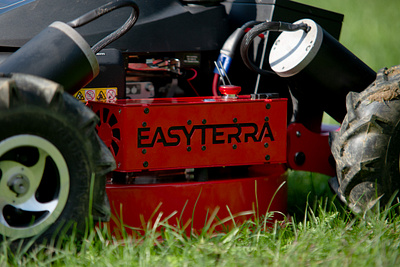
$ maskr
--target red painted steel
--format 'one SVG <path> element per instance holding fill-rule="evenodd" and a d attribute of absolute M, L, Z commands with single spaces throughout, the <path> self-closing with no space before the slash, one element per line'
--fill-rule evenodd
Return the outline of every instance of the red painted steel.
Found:
<path fill-rule="evenodd" d="M 267 164 L 250 167 L 246 175 L 236 178 L 224 178 L 222 173 L 220 178 L 204 182 L 189 182 L 122 185 L 107 185 L 107 191 L 113 215 L 109 226 L 112 232 L 118 236 L 121 230 L 120 221 L 122 220 L 129 234 L 129 227 L 140 229 L 146 228 L 139 216 L 143 216 L 143 222 L 155 222 L 160 213 L 162 213 L 161 221 L 174 212 L 178 212 L 168 220 L 169 225 L 175 226 L 179 224 L 189 226 L 185 229 L 189 234 L 191 225 L 193 222 L 193 229 L 201 230 L 215 209 L 219 208 L 217 215 L 210 225 L 212 225 L 223 219 L 230 217 L 230 213 L 234 215 L 246 211 L 255 211 L 259 216 L 264 215 L 269 211 L 278 211 L 286 214 L 287 196 L 287 190 L 286 185 L 278 189 L 286 179 L 286 169 L 284 164 Z M 235 221 L 239 222 L 252 216 L 238 216 Z M 227 221 L 225 227 L 232 225 L 232 221 Z M 275 214 L 277 219 L 282 219 L 280 215 Z M 160 208 L 153 214 L 160 202 Z M 223 227 L 217 227 L 220 231 Z"/>
<path fill-rule="evenodd" d="M 88 103 L 99 116 L 101 121 L 97 128 L 100 137 L 114 154 L 117 164 L 117 171 L 124 172 L 133 172 L 145 170 L 155 170 L 178 169 L 206 167 L 286 163 L 286 99 L 263 99 L 253 100 L 248 96 L 240 96 L 236 99 L 225 100 L 220 97 L 199 97 L 162 99 L 120 100 L 111 103 L 97 102 Z"/>
<path fill-rule="evenodd" d="M 334 126 L 333 127 L 321 129 L 321 133 L 314 133 L 307 129 L 304 125 L 296 123 L 288 125 L 288 150 L 287 155 L 288 157 L 287 162 L 290 168 L 294 170 L 300 170 L 325 174 L 331 176 L 335 176 L 336 172 L 334 164 L 334 160 L 332 157 L 328 139 L 329 137 L 329 131 L 333 131 L 338 128 Z M 304 153 L 300 157 L 299 153 Z"/>

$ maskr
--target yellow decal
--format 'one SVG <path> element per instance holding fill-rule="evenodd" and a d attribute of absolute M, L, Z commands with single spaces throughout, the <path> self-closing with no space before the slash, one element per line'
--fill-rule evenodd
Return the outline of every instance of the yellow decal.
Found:
<path fill-rule="evenodd" d="M 109 88 L 82 88 L 73 96 L 77 99 L 83 102 L 92 101 L 112 101 L 117 99 L 117 89 L 116 87 L 113 87 Z"/>

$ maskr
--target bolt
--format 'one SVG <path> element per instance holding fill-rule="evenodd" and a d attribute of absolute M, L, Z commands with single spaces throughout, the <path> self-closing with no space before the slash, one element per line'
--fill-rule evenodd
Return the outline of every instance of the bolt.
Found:
<path fill-rule="evenodd" d="M 23 195 L 28 191 L 30 183 L 29 182 L 28 177 L 27 179 L 24 175 L 18 174 L 17 174 L 8 181 L 7 184 L 9 186 L 10 190 L 17 194 L 17 196 L 19 196 Z"/>
<path fill-rule="evenodd" d="M 204 151 L 206 150 L 206 146 L 203 145 L 201 148 L 203 152 Z"/>
<path fill-rule="evenodd" d="M 207 123 L 206 119 L 203 119 L 202 122 L 202 124 L 206 124 Z"/>
<path fill-rule="evenodd" d="M 142 126 L 145 127 L 147 126 L 147 123 L 146 122 L 142 122 Z"/>
<path fill-rule="evenodd" d="M 265 122 L 268 122 L 269 121 L 269 117 L 265 117 Z"/>
<path fill-rule="evenodd" d="M 146 149 L 142 149 L 142 154 L 146 154 L 147 152 L 147 150 Z"/>
<path fill-rule="evenodd" d="M 191 147 L 187 147 L 187 151 L 190 152 L 191 151 Z"/>
<path fill-rule="evenodd" d="M 237 145 L 235 144 L 233 144 L 232 148 L 235 149 L 237 149 Z"/>
<path fill-rule="evenodd" d="M 304 153 L 302 152 L 297 152 L 294 157 L 295 164 L 299 166 L 303 165 L 305 163 L 306 157 Z"/>
<path fill-rule="evenodd" d="M 270 155 L 266 155 L 265 158 L 266 161 L 269 161 L 270 159 Z"/>
<path fill-rule="evenodd" d="M 238 119 L 237 121 L 237 118 L 233 118 L 233 122 L 236 123 L 237 123 Z"/>
<path fill-rule="evenodd" d="M 192 123 L 191 119 L 190 121 L 189 119 L 187 122 L 188 125 L 191 125 Z"/>
<path fill-rule="evenodd" d="M 264 143 L 264 147 L 267 148 L 268 148 L 269 144 L 268 143 Z"/>
<path fill-rule="evenodd" d="M 269 104 L 266 104 L 266 109 L 270 109 L 271 108 L 271 104 L 267 103 Z"/>
<path fill-rule="evenodd" d="M 149 112 L 149 108 L 145 108 L 144 111 L 145 114 L 148 114 Z"/>
<path fill-rule="evenodd" d="M 143 167 L 147 168 L 149 164 L 148 163 L 146 160 L 144 163 L 143 161 Z"/>

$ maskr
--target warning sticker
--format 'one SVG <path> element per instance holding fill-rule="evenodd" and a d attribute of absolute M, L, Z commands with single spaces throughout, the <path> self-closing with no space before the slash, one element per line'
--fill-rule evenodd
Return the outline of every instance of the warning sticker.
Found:
<path fill-rule="evenodd" d="M 99 91 L 97 97 L 95 98 L 99 101 L 106 100 L 105 93 L 103 91 Z"/>
<path fill-rule="evenodd" d="M 78 91 L 75 96 L 75 98 L 81 101 L 84 101 L 85 99 L 85 98 L 81 91 Z"/>
<path fill-rule="evenodd" d="M 94 100 L 96 95 L 96 91 L 94 90 L 85 90 L 85 99 L 86 101 L 90 101 Z"/>
<path fill-rule="evenodd" d="M 113 101 L 117 99 L 117 88 L 113 87 L 111 88 L 84 88 L 80 90 L 75 94 L 74 95 L 75 98 L 83 102 L 90 101 Z"/>
<path fill-rule="evenodd" d="M 116 89 L 107 89 L 106 94 L 107 100 L 116 100 L 116 93 L 117 93 Z"/>

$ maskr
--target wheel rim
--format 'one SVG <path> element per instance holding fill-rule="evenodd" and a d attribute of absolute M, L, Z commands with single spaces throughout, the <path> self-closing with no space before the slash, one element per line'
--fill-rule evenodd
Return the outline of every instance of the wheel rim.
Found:
<path fill-rule="evenodd" d="M 0 235 L 14 239 L 31 237 L 41 233 L 54 223 L 64 209 L 68 198 L 70 183 L 67 165 L 62 155 L 54 145 L 45 139 L 38 136 L 30 135 L 18 135 L 6 139 L 0 142 Z"/>

